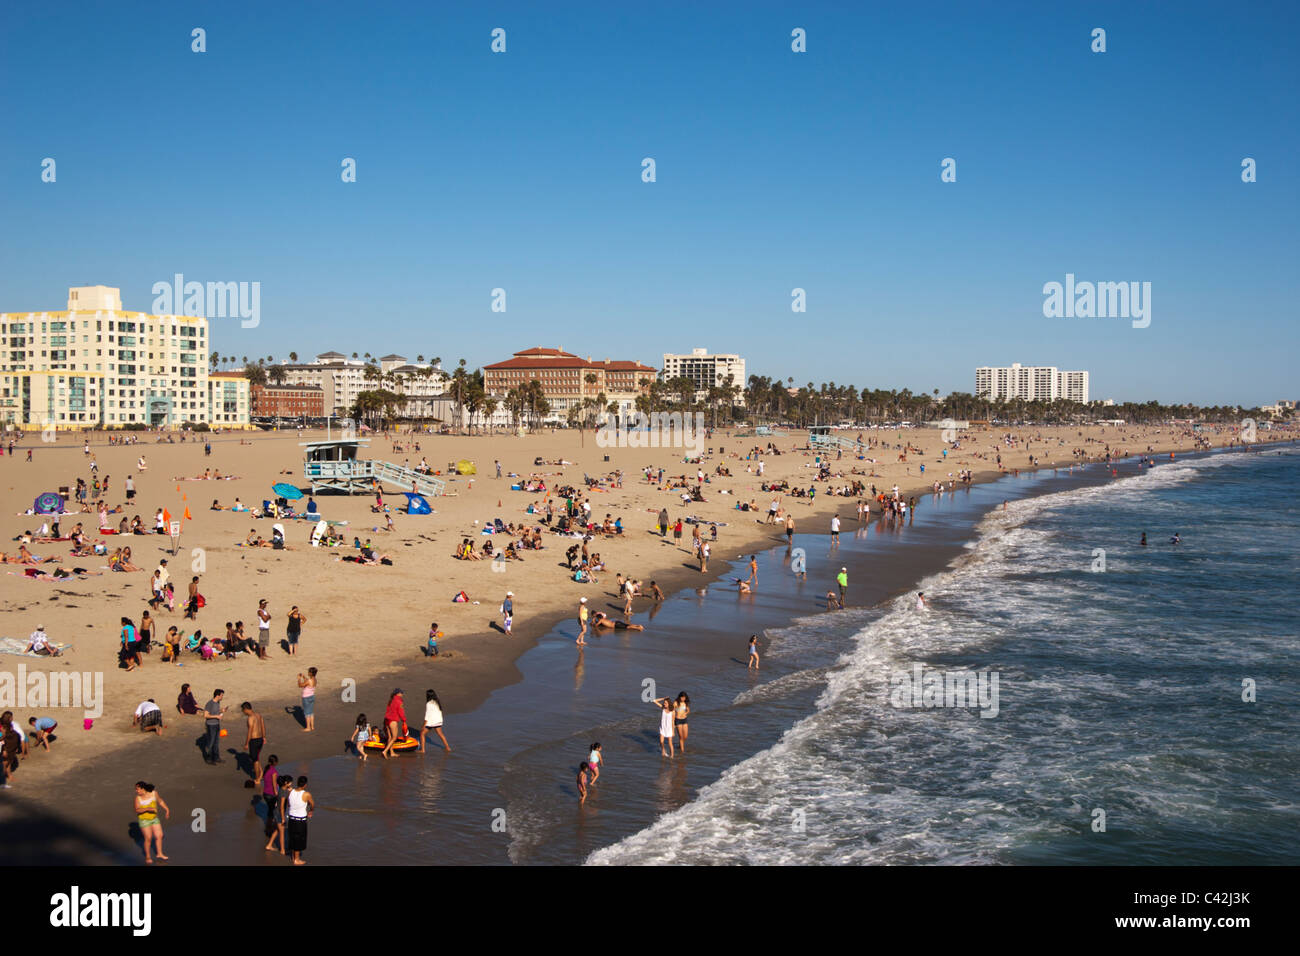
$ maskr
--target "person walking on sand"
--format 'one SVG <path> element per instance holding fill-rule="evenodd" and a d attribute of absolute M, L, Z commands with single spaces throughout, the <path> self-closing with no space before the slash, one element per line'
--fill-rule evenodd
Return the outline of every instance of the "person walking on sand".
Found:
<path fill-rule="evenodd" d="M 581 646 L 586 644 L 585 637 L 587 632 L 590 615 L 589 609 L 587 605 L 588 599 L 581 596 L 578 613 L 578 620 L 581 627 L 576 644 Z"/>
<path fill-rule="evenodd" d="M 751 669 L 755 670 L 759 669 L 760 657 L 758 647 L 758 639 L 756 635 L 752 635 L 748 642 L 748 664 L 747 669 Z"/>
<path fill-rule="evenodd" d="M 306 676 L 300 672 L 297 676 L 298 686 L 301 690 L 301 704 L 304 716 L 305 724 L 303 732 L 314 732 L 314 702 L 317 684 L 317 667 L 309 667 Z"/>
<path fill-rule="evenodd" d="M 165 820 L 170 818 L 169 808 L 153 784 L 139 780 L 135 785 L 134 809 L 142 836 L 146 865 L 154 862 L 150 855 L 152 846 L 155 858 L 164 861 L 169 859 L 162 851 L 162 842 L 163 834 L 161 822 L 158 817 L 158 810 L 162 810 Z"/>
<path fill-rule="evenodd" d="M 503 630 L 508 637 L 511 633 L 513 617 L 513 592 L 508 590 L 500 608 L 500 612 L 502 616 L 502 626 Z"/>
<path fill-rule="evenodd" d="M 674 734 L 674 715 L 672 698 L 664 698 L 656 698 L 653 702 L 660 710 L 659 740 L 661 748 L 661 755 L 665 757 L 675 757 Z M 669 752 L 663 750 L 666 740 Z"/>
<path fill-rule="evenodd" d="M 707 566 L 711 548 L 709 542 L 701 542 L 700 549 L 700 573 L 707 573 Z"/>
<path fill-rule="evenodd" d="M 658 526 L 660 531 L 661 537 L 666 537 L 669 523 L 669 516 L 666 508 L 661 508 L 658 517 Z"/>
<path fill-rule="evenodd" d="M 244 745 L 253 766 L 253 786 L 260 784 L 263 771 L 260 761 L 260 755 L 265 742 L 265 727 L 263 717 L 253 709 L 251 702 L 246 701 L 241 704 L 241 711 L 246 719 L 246 739 Z"/>
<path fill-rule="evenodd" d="M 420 735 L 419 751 L 424 753 L 426 737 L 431 730 L 440 738 L 447 752 L 452 752 L 443 730 L 443 713 L 439 699 L 434 689 L 427 689 L 426 694 L 426 705 L 424 721 Z"/>
<path fill-rule="evenodd" d="M 674 547 L 680 547 L 683 531 L 683 520 L 679 517 L 673 527 Z"/>
<path fill-rule="evenodd" d="M 396 688 L 392 693 L 386 708 L 384 719 L 387 731 L 387 740 L 381 754 L 385 759 L 390 759 L 392 749 L 398 739 L 402 729 L 406 724 L 403 693 L 400 688 Z"/>
<path fill-rule="evenodd" d="M 314 812 L 314 800 L 307 788 L 308 780 L 307 776 L 299 776 L 295 786 L 288 794 L 285 800 L 286 834 L 286 845 L 295 865 L 305 865 L 302 855 L 307 846 L 308 821 Z"/>

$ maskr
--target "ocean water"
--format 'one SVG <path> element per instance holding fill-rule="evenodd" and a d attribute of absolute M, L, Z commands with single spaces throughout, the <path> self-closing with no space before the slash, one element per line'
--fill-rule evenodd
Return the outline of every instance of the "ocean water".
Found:
<path fill-rule="evenodd" d="M 977 535 L 953 565 L 919 583 L 930 604 L 918 610 L 912 590 L 871 609 L 802 618 L 770 634 L 767 655 L 779 676 L 737 691 L 723 708 L 731 721 L 766 727 L 796 713 L 774 744 L 728 767 L 712 783 L 674 800 L 671 775 L 655 783 L 671 808 L 649 826 L 586 855 L 592 864 L 1294 864 L 1300 861 L 1300 614 L 1296 588 L 1300 543 L 1300 453 L 1294 447 L 1162 463 L 1117 479 L 995 505 L 976 527 Z M 958 696 L 911 694 L 912 686 L 984 673 L 984 707 Z"/>

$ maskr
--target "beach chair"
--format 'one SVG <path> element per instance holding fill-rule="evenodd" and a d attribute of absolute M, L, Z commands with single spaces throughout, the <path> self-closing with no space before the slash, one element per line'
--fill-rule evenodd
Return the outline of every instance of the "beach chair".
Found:
<path fill-rule="evenodd" d="M 505 528 L 504 522 L 498 517 L 494 519 L 493 524 L 497 532 L 504 532 Z"/>

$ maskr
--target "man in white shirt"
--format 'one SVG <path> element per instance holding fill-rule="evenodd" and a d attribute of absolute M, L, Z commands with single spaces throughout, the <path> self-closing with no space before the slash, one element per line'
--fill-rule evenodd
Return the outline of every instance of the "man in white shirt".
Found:
<path fill-rule="evenodd" d="M 45 632 L 42 626 L 38 626 L 29 639 L 29 645 L 27 650 L 43 656 L 60 656 L 60 651 L 51 645 Z"/>
<path fill-rule="evenodd" d="M 265 660 L 269 652 L 270 638 L 271 617 L 267 606 L 267 599 L 260 599 L 257 612 L 259 632 L 258 639 L 258 658 Z"/>
<path fill-rule="evenodd" d="M 133 726 L 139 725 L 142 731 L 152 731 L 161 736 L 163 727 L 161 710 L 152 698 L 144 701 L 136 708 L 133 718 Z"/>
<path fill-rule="evenodd" d="M 838 543 L 839 539 L 840 525 L 840 519 L 838 515 L 832 516 L 831 525 L 831 537 L 832 543 Z"/>

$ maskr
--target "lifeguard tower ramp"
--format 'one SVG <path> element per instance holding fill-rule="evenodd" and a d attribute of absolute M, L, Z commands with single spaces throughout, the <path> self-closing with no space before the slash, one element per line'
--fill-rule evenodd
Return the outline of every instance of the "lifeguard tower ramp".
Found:
<path fill-rule="evenodd" d="M 348 494 L 373 494 L 376 482 L 383 482 L 405 492 L 414 491 L 423 496 L 436 496 L 444 493 L 445 482 L 441 479 L 387 461 L 359 458 L 358 453 L 365 441 L 353 438 L 305 443 L 304 478 L 310 483 L 313 494 L 330 491 Z"/>

